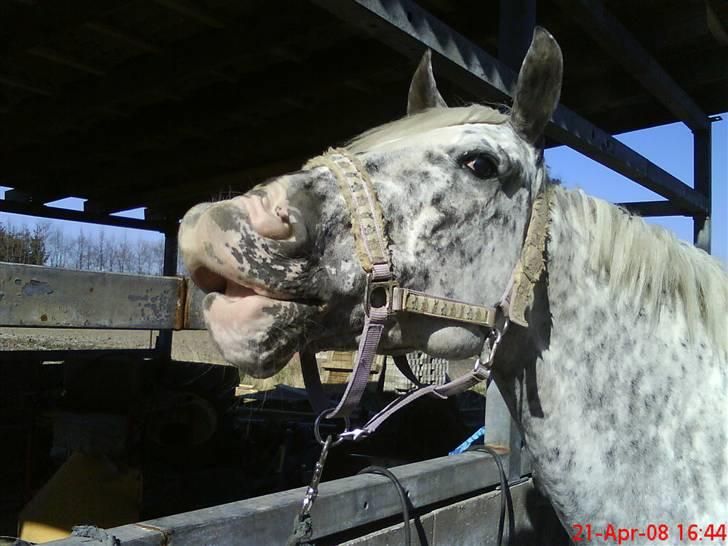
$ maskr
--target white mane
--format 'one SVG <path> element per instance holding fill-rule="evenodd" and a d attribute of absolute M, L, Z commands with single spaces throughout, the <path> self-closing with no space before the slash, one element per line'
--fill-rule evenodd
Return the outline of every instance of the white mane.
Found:
<path fill-rule="evenodd" d="M 479 123 L 500 124 L 508 120 L 509 116 L 489 107 L 477 104 L 462 107 L 432 108 L 371 129 L 352 139 L 346 147 L 354 153 L 364 152 L 378 145 L 405 137 L 422 133 L 434 129 L 472 123 Z"/>
<path fill-rule="evenodd" d="M 572 191 L 557 187 L 555 203 L 573 223 L 573 228 L 581 231 L 590 243 L 589 266 L 609 279 L 610 287 L 617 292 L 635 298 L 653 313 L 658 313 L 661 306 L 666 305 L 683 315 L 693 335 L 696 324 L 702 324 L 709 337 L 720 350 L 728 352 L 728 274 L 719 262 L 698 248 L 679 240 L 670 232 L 660 227 L 648 224 L 643 219 L 605 201 L 588 196 L 580 190 Z"/>

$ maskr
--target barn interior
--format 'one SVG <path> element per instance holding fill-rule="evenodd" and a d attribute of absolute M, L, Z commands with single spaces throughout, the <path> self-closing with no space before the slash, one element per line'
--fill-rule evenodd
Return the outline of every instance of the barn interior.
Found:
<path fill-rule="evenodd" d="M 561 108 L 547 132 L 547 146 L 567 144 L 659 194 L 661 200 L 623 204 L 644 216 L 686 216 L 694 219 L 696 241 L 707 246 L 711 209 L 710 126 L 716 115 L 728 109 L 728 3 L 723 0 L 354 0 L 82 0 L 60 3 L 31 0 L 2 0 L 0 18 L 0 185 L 9 188 L 0 202 L 0 211 L 156 231 L 165 234 L 165 276 L 176 275 L 176 234 L 179 218 L 194 204 L 241 193 L 267 179 L 299 168 L 307 159 L 371 127 L 404 115 L 410 76 L 425 48 L 431 48 L 439 86 L 450 105 L 483 102 L 509 103 L 508 94 L 535 24 L 555 35 L 564 53 L 565 68 Z M 121 422 L 93 421 L 101 430 L 116 431 L 134 422 L 137 397 L 152 383 L 162 385 L 144 411 L 164 417 L 135 431 L 131 440 L 110 434 L 93 449 L 134 453 L 124 464 L 144 469 L 146 503 L 140 517 L 157 517 L 305 484 L 318 453 L 308 439 L 312 422 L 306 400 L 282 388 L 271 393 L 265 418 L 251 404 L 246 420 L 232 409 L 242 406 L 229 368 L 169 362 L 172 331 L 163 329 L 154 351 L 70 356 L 0 353 L 0 428 L 3 440 L 0 534 L 15 535 L 19 512 L 69 456 L 60 448 L 49 411 L 61 409 L 126 416 Z M 694 183 L 691 187 L 614 139 L 611 135 L 680 121 L 694 133 Z M 454 432 L 439 445 L 424 446 L 415 426 L 399 447 L 421 446 L 419 453 L 393 453 L 380 443 L 341 458 L 330 476 L 349 475 L 373 460 L 414 461 L 436 456 L 466 435 L 470 421 L 459 412 L 428 407 L 406 418 L 415 423 L 441 415 L 440 429 Z M 192 428 L 179 429 L 166 409 L 184 406 L 197 416 L 212 411 L 222 433 L 199 439 Z M 68 196 L 85 199 L 83 211 L 66 210 L 53 203 Z M 70 442 L 80 423 L 62 422 L 63 437 Z M 457 403 L 481 411 L 482 399 Z M 142 208 L 143 219 L 118 214 Z M 117 386 L 94 392 L 94 381 Z M 226 479 L 211 479 L 215 471 Z"/>

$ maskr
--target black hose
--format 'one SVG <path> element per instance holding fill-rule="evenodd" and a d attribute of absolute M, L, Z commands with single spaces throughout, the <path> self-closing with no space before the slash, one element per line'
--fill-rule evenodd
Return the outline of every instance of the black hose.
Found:
<path fill-rule="evenodd" d="M 383 476 L 389 479 L 395 487 L 399 496 L 401 505 L 404 525 L 403 524 L 404 538 L 404 546 L 411 546 L 411 534 L 409 522 L 409 501 L 405 489 L 393 473 L 384 467 L 376 466 L 370 466 L 361 470 L 357 474 L 371 473 Z"/>
<path fill-rule="evenodd" d="M 503 539 L 504 523 L 506 510 L 508 515 L 508 545 L 514 544 L 515 530 L 515 525 L 513 503 L 509 485 L 505 472 L 501 456 L 488 446 L 476 446 L 470 449 L 473 451 L 483 451 L 491 455 L 495 461 L 499 471 L 499 475 L 501 491 L 500 497 L 501 503 L 498 532 L 498 545 L 503 546 Z"/>

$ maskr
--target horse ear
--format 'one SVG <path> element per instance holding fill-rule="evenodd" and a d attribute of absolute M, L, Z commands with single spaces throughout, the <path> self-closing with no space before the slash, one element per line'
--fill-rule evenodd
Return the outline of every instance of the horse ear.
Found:
<path fill-rule="evenodd" d="M 407 115 L 415 114 L 428 108 L 437 107 L 446 107 L 447 105 L 437 89 L 432 69 L 431 60 L 431 51 L 427 48 L 413 76 L 409 89 L 407 109 Z"/>
<path fill-rule="evenodd" d="M 563 68 L 563 59 L 560 47 L 550 33 L 541 27 L 536 27 L 533 38 L 520 70 L 518 77 L 511 116 L 511 122 L 518 133 L 533 145 L 538 142 L 559 101 L 562 82 Z"/>

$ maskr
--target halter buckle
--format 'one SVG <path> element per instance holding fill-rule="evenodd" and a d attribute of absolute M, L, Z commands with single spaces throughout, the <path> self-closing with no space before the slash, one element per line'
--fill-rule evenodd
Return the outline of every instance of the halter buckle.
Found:
<path fill-rule="evenodd" d="M 373 273 L 367 273 L 364 301 L 365 312 L 366 316 L 370 316 L 370 312 L 372 308 L 377 309 L 385 309 L 387 315 L 391 315 L 394 311 L 394 291 L 399 285 L 394 279 L 378 280 L 373 280 Z"/>

